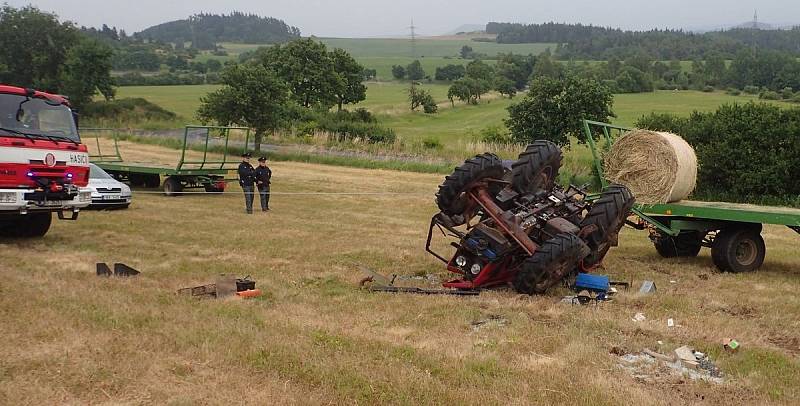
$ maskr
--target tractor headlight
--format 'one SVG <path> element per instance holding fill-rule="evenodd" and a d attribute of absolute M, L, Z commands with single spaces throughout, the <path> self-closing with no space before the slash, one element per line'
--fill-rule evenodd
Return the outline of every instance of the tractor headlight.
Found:
<path fill-rule="evenodd" d="M 482 266 L 478 263 L 476 263 L 471 266 L 470 271 L 472 274 L 477 275 L 482 270 Z"/>
<path fill-rule="evenodd" d="M 467 259 L 463 256 L 458 256 L 455 260 L 456 265 L 460 267 L 462 267 L 466 266 L 467 262 Z"/>
<path fill-rule="evenodd" d="M 89 189 L 89 191 L 81 191 L 79 194 L 79 201 L 82 202 L 91 202 L 92 200 L 92 193 Z"/>

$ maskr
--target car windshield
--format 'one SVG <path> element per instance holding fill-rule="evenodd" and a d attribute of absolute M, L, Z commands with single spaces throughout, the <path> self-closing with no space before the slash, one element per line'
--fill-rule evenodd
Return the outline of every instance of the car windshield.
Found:
<path fill-rule="evenodd" d="M 29 98 L 25 96 L 10 94 L 0 94 L 0 128 L 35 136 L 48 136 L 65 137 L 78 143 L 80 139 L 73 119 L 72 112 L 66 105 L 56 104 L 40 98 Z"/>
<path fill-rule="evenodd" d="M 100 168 L 93 164 L 90 164 L 90 179 L 113 179 L 113 177 L 106 172 Z"/>

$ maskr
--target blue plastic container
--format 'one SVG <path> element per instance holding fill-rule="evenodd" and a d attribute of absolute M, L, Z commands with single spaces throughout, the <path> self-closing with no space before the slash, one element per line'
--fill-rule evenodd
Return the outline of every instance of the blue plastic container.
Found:
<path fill-rule="evenodd" d="M 609 277 L 605 275 L 598 275 L 583 273 L 579 273 L 576 278 L 575 287 L 575 291 L 586 290 L 594 292 L 608 292 L 610 285 Z"/>

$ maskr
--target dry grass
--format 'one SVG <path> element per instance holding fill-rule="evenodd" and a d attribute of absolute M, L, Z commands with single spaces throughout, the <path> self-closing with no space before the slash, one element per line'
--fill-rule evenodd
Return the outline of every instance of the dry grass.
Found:
<path fill-rule="evenodd" d="M 422 251 L 427 223 L 435 208 L 432 196 L 442 176 L 275 162 L 272 213 L 245 216 L 240 195 L 166 197 L 138 192 L 128 211 L 84 212 L 78 222 L 57 222 L 46 238 L 37 242 L 2 242 L 0 268 L 0 404 L 142 404 L 252 403 L 257 404 L 667 404 L 796 403 L 800 401 L 798 352 L 800 263 L 796 258 L 797 234 L 773 226 L 764 230 L 769 252 L 763 269 L 752 275 L 715 274 L 707 251 L 695 260 L 661 260 L 643 233 L 627 229 L 606 261 L 607 273 L 621 280 L 654 279 L 660 290 L 650 298 L 624 292 L 617 301 L 597 307 L 578 307 L 557 303 L 560 291 L 544 297 L 522 297 L 508 291 L 487 292 L 476 298 L 401 296 L 363 293 L 355 288 L 359 263 L 385 273 L 444 275 L 441 266 Z M 656 348 L 660 339 L 668 349 L 686 343 L 711 354 L 730 379 L 721 386 L 677 378 L 642 384 L 617 367 L 612 345 L 636 351 L 646 347 Z M 267 295 L 254 301 L 199 301 L 174 295 L 177 288 L 211 282 L 219 273 L 251 274 Z M 144 273 L 130 280 L 96 278 L 94 262 L 126 262 Z M 405 192 L 403 196 L 288 195 L 280 192 L 346 192 Z M 150 145 L 125 150 L 132 160 L 153 155 L 165 160 L 169 152 Z M 717 342 L 728 335 L 737 338 L 743 346 L 737 354 L 722 353 Z M 509 324 L 472 329 L 471 322 L 500 314 Z M 641 310 L 648 320 L 637 324 L 629 318 Z M 667 328 L 669 316 L 682 327 Z"/>

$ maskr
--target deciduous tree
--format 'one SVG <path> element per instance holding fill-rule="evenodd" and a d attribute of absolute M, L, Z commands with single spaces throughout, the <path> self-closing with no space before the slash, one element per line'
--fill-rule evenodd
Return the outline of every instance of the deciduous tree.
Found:
<path fill-rule="evenodd" d="M 255 150 L 259 150 L 264 135 L 283 127 L 287 119 L 289 96 L 289 89 L 285 82 L 274 72 L 263 65 L 258 64 L 238 65 L 229 65 L 223 72 L 221 79 L 224 87 L 201 98 L 201 104 L 197 114 L 198 118 L 204 122 L 215 122 L 221 125 L 239 125 L 253 128 L 255 132 Z"/>

